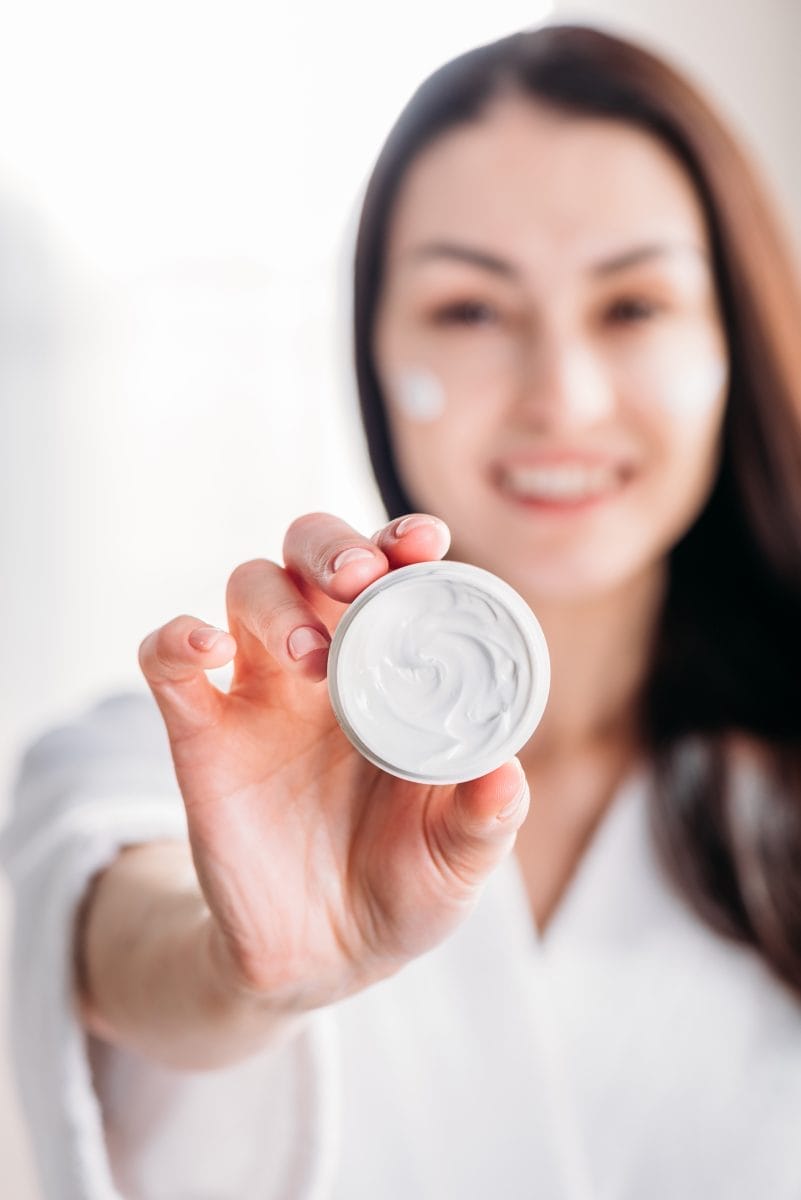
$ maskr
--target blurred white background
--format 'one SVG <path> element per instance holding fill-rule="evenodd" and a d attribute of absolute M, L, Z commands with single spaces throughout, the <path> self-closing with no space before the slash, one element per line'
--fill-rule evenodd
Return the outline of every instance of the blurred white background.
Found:
<path fill-rule="evenodd" d="M 349 255 L 360 191 L 387 129 L 415 85 L 438 63 L 475 44 L 540 21 L 578 18 L 640 36 L 689 70 L 732 118 L 763 165 L 797 241 L 801 232 L 801 162 L 796 129 L 801 93 L 796 57 L 801 40 L 801 7 L 796 0 L 554 0 L 495 0 L 489 5 L 409 0 L 396 10 L 362 0 L 282 6 L 256 1 L 74 0 L 68 5 L 30 0 L 0 6 L 0 466 L 5 491 L 0 513 L 3 562 L 0 820 L 20 746 L 46 724 L 68 717 L 109 689 L 139 685 L 135 650 L 146 631 L 183 611 L 224 624 L 224 583 L 235 563 L 249 557 L 280 555 L 283 530 L 294 515 L 317 507 L 335 511 L 369 533 L 382 518 L 365 466 L 349 368 Z M 37 1197 L 23 1129 L 0 1042 L 0 1191 L 15 1200 Z M 0 890 L 0 953 L 7 940 L 9 914 L 5 883 Z"/>

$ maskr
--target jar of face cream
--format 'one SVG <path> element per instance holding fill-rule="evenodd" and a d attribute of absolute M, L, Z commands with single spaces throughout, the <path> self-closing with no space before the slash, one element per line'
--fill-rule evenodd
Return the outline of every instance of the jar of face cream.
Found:
<path fill-rule="evenodd" d="M 396 777 L 424 784 L 451 784 L 482 776 L 508 761 L 526 743 L 543 715 L 550 682 L 549 656 L 542 629 L 525 601 L 505 582 L 485 570 L 460 562 L 437 561 L 416 564 L 392 571 L 365 589 L 350 605 L 337 626 L 329 652 L 328 687 L 334 714 L 347 737 L 368 760 Z"/>

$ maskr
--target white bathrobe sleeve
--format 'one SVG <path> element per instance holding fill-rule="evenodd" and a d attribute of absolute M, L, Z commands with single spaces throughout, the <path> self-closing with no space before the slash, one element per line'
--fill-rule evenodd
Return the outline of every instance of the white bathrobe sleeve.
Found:
<path fill-rule="evenodd" d="M 104 1151 L 100 1109 L 91 1084 L 85 1037 L 73 1007 L 72 945 L 75 914 L 90 878 L 113 858 L 122 844 L 161 838 L 185 838 L 183 810 L 172 770 L 167 743 L 153 706 L 142 696 L 114 697 L 95 708 L 82 722 L 47 733 L 25 754 L 14 791 L 11 818 L 2 838 L 2 857 L 14 890 L 15 911 L 10 970 L 11 1045 L 13 1062 L 45 1195 L 73 1199 L 115 1196 Z"/>
<path fill-rule="evenodd" d="M 76 723 L 47 733 L 24 756 L 14 791 L 12 812 L 0 844 L 0 856 L 13 886 L 15 911 L 10 973 L 10 1007 L 12 1058 L 45 1200 L 109 1200 L 113 1197 L 249 1196 L 252 1186 L 261 1197 L 317 1195 L 321 1172 L 325 1175 L 327 1053 L 323 1021 L 268 1058 L 216 1073 L 169 1072 L 133 1055 L 100 1045 L 86 1035 L 74 1006 L 73 935 L 76 913 L 89 882 L 127 844 L 186 837 L 185 819 L 163 724 L 150 696 L 132 694 L 109 698 Z M 232 1119 L 225 1149 L 218 1142 L 221 1111 L 219 1099 Z M 214 1190 L 213 1168 L 227 1177 L 232 1190 Z M 257 1126 L 245 1120 L 258 1094 Z M 274 1153 L 270 1153 L 270 1127 L 275 1135 Z M 235 1182 L 238 1171 L 249 1186 Z"/>

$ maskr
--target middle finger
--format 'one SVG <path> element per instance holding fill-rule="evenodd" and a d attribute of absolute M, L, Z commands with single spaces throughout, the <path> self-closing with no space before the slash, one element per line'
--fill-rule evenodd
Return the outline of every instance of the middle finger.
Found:
<path fill-rule="evenodd" d="M 317 591 L 340 603 L 349 603 L 371 583 L 385 574 L 389 568 L 388 558 L 376 544 L 333 515 L 322 513 L 312 513 L 299 518 L 290 525 L 284 540 L 284 558 L 286 566 L 307 596 Z"/>

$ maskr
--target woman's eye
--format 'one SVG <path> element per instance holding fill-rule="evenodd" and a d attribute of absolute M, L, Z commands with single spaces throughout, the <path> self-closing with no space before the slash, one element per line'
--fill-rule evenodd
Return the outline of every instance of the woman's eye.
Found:
<path fill-rule="evenodd" d="M 435 319 L 438 324 L 471 326 L 489 324 L 498 318 L 495 310 L 483 302 L 468 300 L 446 305 L 435 312 Z"/>
<path fill-rule="evenodd" d="M 633 324 L 646 321 L 655 316 L 659 311 L 659 307 L 655 304 L 639 298 L 625 298 L 617 301 L 606 310 L 605 317 L 607 321 L 613 324 Z"/>

